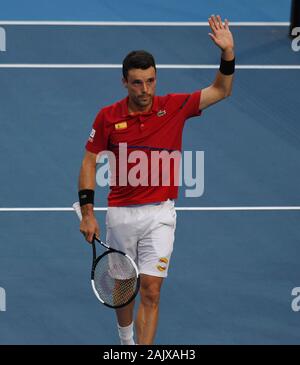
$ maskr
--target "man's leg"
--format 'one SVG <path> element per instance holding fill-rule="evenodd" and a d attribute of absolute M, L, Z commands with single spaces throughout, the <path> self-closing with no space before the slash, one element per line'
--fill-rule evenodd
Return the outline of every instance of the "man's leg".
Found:
<path fill-rule="evenodd" d="M 132 216 L 130 208 L 120 207 L 108 207 L 106 219 L 106 241 L 114 248 L 122 251 L 130 255 L 135 260 L 136 249 L 138 240 L 137 238 L 136 229 L 137 225 L 133 214 L 132 222 L 127 223 L 131 215 Z M 125 345 L 134 344 L 133 335 L 133 323 L 134 301 L 133 301 L 124 307 L 116 309 L 117 325 L 119 335 L 121 343 Z"/>
<path fill-rule="evenodd" d="M 163 280 L 163 277 L 157 277 L 144 274 L 141 274 L 141 284 L 140 291 L 141 299 L 138 311 L 136 320 L 137 342 L 140 345 L 144 344 L 148 345 L 152 344 L 155 336 L 158 321 L 159 307 L 160 291 Z"/>
<path fill-rule="evenodd" d="M 126 306 L 121 308 L 116 309 L 116 312 L 118 324 L 118 329 L 119 335 L 121 342 L 121 344 L 125 345 L 129 345 L 134 344 L 133 333 L 133 314 L 135 301 L 134 300 Z"/>
<path fill-rule="evenodd" d="M 117 307 L 116 312 L 118 323 L 119 325 L 123 327 L 127 326 L 131 324 L 133 320 L 133 315 L 135 300 L 134 300 L 124 307 L 118 308 Z"/>

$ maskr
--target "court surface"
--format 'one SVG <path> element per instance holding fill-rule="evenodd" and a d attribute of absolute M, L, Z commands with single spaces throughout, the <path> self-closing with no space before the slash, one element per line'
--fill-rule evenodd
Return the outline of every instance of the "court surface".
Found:
<path fill-rule="evenodd" d="M 214 78 L 220 55 L 208 36 L 208 27 L 203 25 L 178 25 L 55 24 L 8 24 L 3 20 L 0 24 L 6 31 L 7 51 L 0 53 L 0 149 L 1 153 L 0 266 L 0 286 L 6 291 L 6 311 L 0 311 L 0 344 L 118 344 L 114 312 L 96 301 L 90 285 L 91 248 L 83 240 L 79 232 L 78 221 L 71 209 L 72 202 L 77 199 L 77 178 L 86 140 L 96 113 L 102 107 L 124 97 L 125 91 L 121 85 L 121 61 L 131 49 L 146 49 L 154 54 L 158 65 L 158 95 L 173 92 L 190 92 L 208 85 Z M 184 129 L 183 150 L 188 151 L 204 151 L 204 194 L 196 199 L 185 197 L 186 186 L 181 187 L 178 201 L 176 241 L 169 274 L 162 291 L 160 318 L 156 344 L 299 344 L 300 313 L 292 310 L 292 288 L 300 286 L 299 173 L 300 147 L 299 105 L 300 53 L 292 51 L 287 24 L 233 25 L 232 30 L 235 37 L 238 67 L 232 97 L 204 111 L 202 116 L 188 120 Z M 249 13 L 249 20 L 269 21 L 287 21 L 279 10 L 270 15 L 266 9 L 255 16 L 257 8 Z M 97 188 L 97 207 L 106 208 L 107 188 Z M 105 210 L 98 210 L 97 216 L 105 234 Z M 238 8 L 233 21 L 248 21 Z M 169 21 L 188 21 L 175 15 Z M 133 17 L 124 19 L 119 14 L 115 20 L 137 20 Z M 113 20 L 106 13 L 100 20 Z"/>

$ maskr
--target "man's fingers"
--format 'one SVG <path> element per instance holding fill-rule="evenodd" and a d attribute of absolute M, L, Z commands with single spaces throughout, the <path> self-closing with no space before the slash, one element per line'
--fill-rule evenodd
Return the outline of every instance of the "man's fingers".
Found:
<path fill-rule="evenodd" d="M 91 232 L 86 235 L 86 240 L 90 243 L 92 243 L 94 238 L 94 233 L 91 233 Z"/>
<path fill-rule="evenodd" d="M 86 240 L 87 241 L 90 243 L 92 243 L 94 237 L 94 233 L 92 232 L 81 230 L 79 231 L 82 233 Z"/>
<path fill-rule="evenodd" d="M 218 30 L 220 28 L 219 25 L 219 24 L 216 17 L 213 15 L 211 17 L 215 30 Z"/>
<path fill-rule="evenodd" d="M 211 16 L 208 20 L 210 27 L 213 32 L 217 31 L 216 30 L 214 23 L 212 19 L 212 18 Z"/>
<path fill-rule="evenodd" d="M 99 237 L 100 235 L 100 229 L 95 218 L 88 219 L 88 218 L 82 220 L 80 226 L 80 231 L 84 236 L 87 242 L 92 243 L 94 239 L 94 236 Z"/>
<path fill-rule="evenodd" d="M 226 18 L 223 24 L 221 17 L 219 16 L 221 15 L 214 16 L 216 15 L 212 15 L 208 20 L 209 24 L 211 28 L 214 33 L 219 30 L 224 29 L 229 30 L 229 23 L 227 19 Z"/>
<path fill-rule="evenodd" d="M 229 30 L 229 24 L 228 19 L 225 19 L 225 29 L 228 30 Z"/>
<path fill-rule="evenodd" d="M 212 33 L 208 33 L 210 37 L 211 37 L 214 42 L 216 42 L 216 38 Z"/>
<path fill-rule="evenodd" d="M 221 17 L 218 15 L 217 14 L 216 20 L 218 25 L 220 29 L 223 29 L 224 27 L 224 25 L 223 25 Z"/>

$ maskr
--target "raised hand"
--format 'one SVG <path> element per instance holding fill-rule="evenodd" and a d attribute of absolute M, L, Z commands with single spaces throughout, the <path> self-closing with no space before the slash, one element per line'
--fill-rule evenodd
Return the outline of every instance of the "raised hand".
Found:
<path fill-rule="evenodd" d="M 212 39 L 216 45 L 224 51 L 230 50 L 233 49 L 234 45 L 233 37 L 231 32 L 229 28 L 229 24 L 227 18 L 223 24 L 221 17 L 218 15 L 216 16 L 212 15 L 208 20 L 212 33 L 209 33 L 209 35 Z"/>

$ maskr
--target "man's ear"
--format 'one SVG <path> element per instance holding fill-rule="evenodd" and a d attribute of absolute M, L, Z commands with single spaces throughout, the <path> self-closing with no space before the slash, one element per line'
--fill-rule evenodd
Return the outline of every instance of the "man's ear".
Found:
<path fill-rule="evenodd" d="M 128 88 L 128 83 L 126 79 L 124 78 L 122 78 L 122 82 L 124 87 L 127 88 Z"/>

